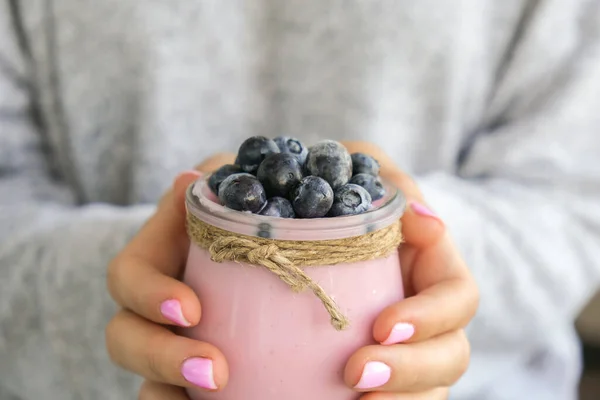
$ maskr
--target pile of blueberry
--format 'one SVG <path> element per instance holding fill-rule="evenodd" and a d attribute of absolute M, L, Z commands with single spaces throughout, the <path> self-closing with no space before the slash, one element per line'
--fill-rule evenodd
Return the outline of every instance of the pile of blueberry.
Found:
<path fill-rule="evenodd" d="M 296 139 L 287 137 L 278 137 L 273 140 L 260 136 L 254 136 L 243 142 L 239 149 L 235 165 L 225 165 L 213 173 L 208 180 L 210 189 L 217 195 L 222 205 L 235 210 L 250 212 L 267 216 L 287 218 L 310 218 L 331 217 L 360 214 L 370 209 L 373 201 L 384 197 L 385 191 L 379 177 L 379 164 L 375 159 L 361 152 L 350 155 L 343 145 L 335 141 L 328 140 L 317 143 L 309 149 Z"/>

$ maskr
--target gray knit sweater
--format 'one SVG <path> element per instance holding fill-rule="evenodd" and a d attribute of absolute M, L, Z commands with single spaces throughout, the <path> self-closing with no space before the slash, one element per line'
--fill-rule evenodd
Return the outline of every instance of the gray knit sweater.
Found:
<path fill-rule="evenodd" d="M 104 350 L 103 329 L 115 309 L 105 290 L 105 266 L 153 211 L 153 205 L 176 174 L 216 151 L 233 150 L 245 136 L 288 134 L 313 143 L 317 138 L 369 139 L 383 146 L 403 168 L 415 175 L 432 204 L 446 221 L 482 289 L 481 309 L 468 330 L 474 348 L 471 367 L 452 393 L 458 400 L 574 400 L 581 359 L 571 322 L 600 280 L 600 8 L 596 0 L 367 0 L 166 0 L 1 0 L 0 5 L 0 400 L 135 399 L 139 379 L 112 367 Z"/>

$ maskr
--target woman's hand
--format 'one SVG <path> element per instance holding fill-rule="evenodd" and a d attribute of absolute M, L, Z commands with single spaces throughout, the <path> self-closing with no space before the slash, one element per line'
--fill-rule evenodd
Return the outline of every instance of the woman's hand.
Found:
<path fill-rule="evenodd" d="M 122 308 L 110 322 L 106 329 L 107 348 L 112 360 L 118 365 L 148 379 L 141 389 L 139 398 L 143 400 L 189 400 L 182 387 L 199 387 L 206 390 L 219 390 L 226 385 L 228 378 L 228 366 L 223 354 L 213 345 L 175 335 L 168 326 L 195 326 L 201 318 L 201 306 L 195 293 L 179 280 L 184 267 L 189 245 L 185 230 L 184 192 L 186 187 L 199 177 L 199 172 L 192 171 L 179 175 L 173 189 L 163 196 L 156 212 L 127 246 L 112 262 L 108 270 L 108 288 L 113 298 Z M 233 156 L 217 155 L 197 168 L 201 171 L 211 171 L 233 160 Z"/>
<path fill-rule="evenodd" d="M 465 264 L 450 239 L 442 222 L 425 204 L 421 193 L 412 179 L 394 166 L 392 161 L 376 146 L 366 143 L 345 143 L 351 152 L 365 152 L 375 157 L 381 164 L 381 175 L 403 190 L 407 197 L 408 207 L 402 219 L 404 239 L 400 252 L 406 299 L 385 309 L 378 317 L 373 327 L 373 337 L 380 345 L 367 346 L 357 351 L 348 361 L 345 372 L 345 382 L 359 392 L 366 392 L 360 400 L 442 400 L 448 397 L 448 388 L 464 374 L 469 363 L 470 348 L 463 329 L 473 317 L 478 305 L 478 290 Z"/>

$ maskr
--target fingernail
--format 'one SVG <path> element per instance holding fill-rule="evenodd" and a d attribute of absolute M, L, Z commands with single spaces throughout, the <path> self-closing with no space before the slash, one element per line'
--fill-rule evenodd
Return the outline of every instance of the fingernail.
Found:
<path fill-rule="evenodd" d="M 400 343 L 405 341 L 409 339 L 413 336 L 415 332 L 415 328 L 412 324 L 404 323 L 398 323 L 394 325 L 387 339 L 380 343 L 383 345 L 388 345 Z"/>
<path fill-rule="evenodd" d="M 201 388 L 211 390 L 218 389 L 214 381 L 213 370 L 213 361 L 209 359 L 195 357 L 197 358 L 190 358 L 184 361 L 181 370 L 182 374 L 187 381 Z"/>
<path fill-rule="evenodd" d="M 416 202 L 412 202 L 411 201 L 410 206 L 415 213 L 422 216 L 434 218 L 441 221 L 440 217 L 423 204 Z"/>
<path fill-rule="evenodd" d="M 379 387 L 383 385 L 388 382 L 391 376 L 391 368 L 387 365 L 381 362 L 377 361 L 369 361 L 365 366 L 361 377 L 359 381 L 355 387 L 355 389 L 370 389 Z"/>
<path fill-rule="evenodd" d="M 170 299 L 163 302 L 160 307 L 160 310 L 163 316 L 172 322 L 178 325 L 185 327 L 188 327 L 192 324 L 186 320 L 183 314 L 181 305 L 179 301 L 174 299 Z"/>

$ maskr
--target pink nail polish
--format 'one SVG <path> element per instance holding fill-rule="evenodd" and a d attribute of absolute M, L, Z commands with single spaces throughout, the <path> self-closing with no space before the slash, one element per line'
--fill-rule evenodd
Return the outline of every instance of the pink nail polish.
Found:
<path fill-rule="evenodd" d="M 434 218 L 438 220 L 442 220 L 436 214 L 427 207 L 424 205 L 417 202 L 412 202 L 411 201 L 410 206 L 415 213 L 421 216 L 429 217 Z"/>
<path fill-rule="evenodd" d="M 379 387 L 383 385 L 388 382 L 391 376 L 391 368 L 387 365 L 381 362 L 377 361 L 369 361 L 365 366 L 361 377 L 359 381 L 355 387 L 355 389 L 370 389 Z"/>
<path fill-rule="evenodd" d="M 182 374 L 187 381 L 201 388 L 211 390 L 218 389 L 214 381 L 213 370 L 213 361 L 209 359 L 195 357 L 197 358 L 190 358 L 184 361 L 181 370 Z"/>
<path fill-rule="evenodd" d="M 387 339 L 380 343 L 383 345 L 388 345 L 400 343 L 405 341 L 409 339 L 413 336 L 415 332 L 415 328 L 412 324 L 404 323 L 396 323 L 393 327 Z"/>
<path fill-rule="evenodd" d="M 175 299 L 171 299 L 163 302 L 160 307 L 160 310 L 163 316 L 172 322 L 178 325 L 185 327 L 188 327 L 192 324 L 186 320 L 183 314 L 181 305 L 179 301 Z"/>

